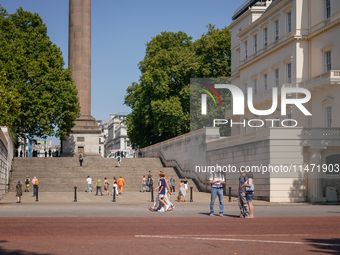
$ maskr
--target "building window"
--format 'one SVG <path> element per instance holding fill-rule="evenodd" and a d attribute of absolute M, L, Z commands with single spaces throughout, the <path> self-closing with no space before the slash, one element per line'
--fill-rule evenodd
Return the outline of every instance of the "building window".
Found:
<path fill-rule="evenodd" d="M 331 15 L 331 11 L 330 0 L 325 0 L 325 18 L 328 19 Z"/>
<path fill-rule="evenodd" d="M 247 52 L 248 54 L 247 49 L 247 42 L 246 40 L 244 44 L 245 48 L 245 58 L 249 57 L 248 56 Z"/>
<path fill-rule="evenodd" d="M 247 99 L 247 95 L 248 87 L 246 83 L 244 86 L 244 95 L 245 99 Z"/>
<path fill-rule="evenodd" d="M 327 73 L 329 71 L 331 70 L 331 51 L 327 51 L 326 53 L 325 51 L 325 56 L 326 68 L 325 68 Z"/>
<path fill-rule="evenodd" d="M 99 138 L 99 143 L 101 143 L 101 138 Z"/>
<path fill-rule="evenodd" d="M 276 25 L 274 25 L 275 29 L 275 40 L 276 42 L 279 38 L 279 22 L 277 19 L 277 22 L 276 20 L 274 24 Z"/>
<path fill-rule="evenodd" d="M 254 79 L 253 90 L 254 95 L 258 94 L 257 93 L 257 79 Z"/>
<path fill-rule="evenodd" d="M 101 154 L 101 146 L 99 146 L 99 154 Z"/>
<path fill-rule="evenodd" d="M 264 74 L 264 90 L 265 92 L 268 88 L 268 74 Z"/>
<path fill-rule="evenodd" d="M 244 133 L 247 133 L 247 126 L 244 126 Z"/>
<path fill-rule="evenodd" d="M 280 119 L 278 118 L 275 119 L 275 124 L 274 125 L 275 127 L 279 127 L 280 121 Z"/>
<path fill-rule="evenodd" d="M 254 38 L 254 53 L 258 52 L 257 51 L 257 35 L 255 35 Z"/>
<path fill-rule="evenodd" d="M 264 128 L 267 128 L 267 122 L 268 121 L 264 120 Z"/>
<path fill-rule="evenodd" d="M 291 84 L 291 63 L 287 64 L 287 83 L 290 84 Z"/>
<path fill-rule="evenodd" d="M 267 47 L 268 35 L 268 28 L 265 28 L 264 31 L 264 47 Z"/>
<path fill-rule="evenodd" d="M 287 15 L 287 33 L 290 33 L 291 31 L 291 13 L 290 11 Z"/>
<path fill-rule="evenodd" d="M 332 114 L 331 107 L 326 107 L 326 127 L 329 128 L 331 127 L 332 121 Z"/>
<path fill-rule="evenodd" d="M 275 72 L 275 86 L 278 86 L 279 84 L 279 69 L 276 69 Z"/>

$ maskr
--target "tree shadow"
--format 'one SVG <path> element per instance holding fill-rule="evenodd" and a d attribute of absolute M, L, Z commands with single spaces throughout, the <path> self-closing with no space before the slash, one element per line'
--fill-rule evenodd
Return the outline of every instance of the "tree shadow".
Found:
<path fill-rule="evenodd" d="M 0 248 L 0 254 L 3 255 L 53 255 L 50 253 L 43 253 L 29 252 L 22 250 L 12 250 L 4 249 L 1 245 Z M 6 243 L 9 241 L 4 240 L 0 240 L 0 244 L 2 243 Z"/>
<path fill-rule="evenodd" d="M 309 244 L 318 250 L 308 250 L 311 252 L 327 254 L 340 254 L 340 238 L 322 239 L 316 239 L 308 238 L 310 239 L 305 239 L 305 241 L 311 243 L 315 243 L 313 244 Z"/>

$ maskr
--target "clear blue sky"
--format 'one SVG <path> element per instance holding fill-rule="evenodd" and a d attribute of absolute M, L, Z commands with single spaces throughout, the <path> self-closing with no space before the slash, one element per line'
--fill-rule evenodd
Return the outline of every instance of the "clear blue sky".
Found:
<path fill-rule="evenodd" d="M 142 60 L 145 54 L 145 44 L 162 31 L 182 31 L 193 37 L 193 40 L 200 38 L 202 34 L 207 31 L 206 27 L 209 23 L 214 24 L 218 29 L 230 25 L 233 12 L 245 1 L 241 0 L 175 0 L 169 1 L 143 0 L 127 0 L 123 1 L 109 0 L 92 0 L 92 116 L 98 120 L 109 119 L 109 114 L 121 112 L 131 112 L 130 108 L 123 105 L 126 88 L 134 81 L 138 81 L 140 74 L 137 64 Z M 19 7 L 23 9 L 40 15 L 47 27 L 50 38 L 62 51 L 65 63 L 68 64 L 68 26 L 69 0 L 0 0 L 0 4 L 10 13 L 14 13 Z M 53 144 L 58 144 L 57 139 L 53 139 Z"/>

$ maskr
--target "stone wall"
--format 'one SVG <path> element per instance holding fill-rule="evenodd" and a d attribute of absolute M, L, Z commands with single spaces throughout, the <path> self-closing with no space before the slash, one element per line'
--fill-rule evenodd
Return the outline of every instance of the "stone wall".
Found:
<path fill-rule="evenodd" d="M 8 187 L 10 175 L 10 173 L 12 165 L 12 161 L 14 154 L 14 145 L 11 138 L 8 128 L 6 127 L 1 126 L 0 129 L 0 198 L 8 191 Z"/>

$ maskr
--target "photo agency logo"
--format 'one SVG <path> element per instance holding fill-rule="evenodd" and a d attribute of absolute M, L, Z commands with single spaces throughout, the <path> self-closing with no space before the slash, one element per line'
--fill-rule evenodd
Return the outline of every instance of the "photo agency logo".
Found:
<path fill-rule="evenodd" d="M 207 94 L 211 97 L 216 106 L 218 104 L 209 89 L 217 96 L 221 106 L 223 105 L 220 97 L 216 90 L 217 89 L 226 89 L 230 91 L 232 99 L 232 107 L 233 115 L 245 115 L 245 96 L 242 90 L 235 85 L 227 84 L 214 84 L 214 88 L 211 86 L 204 83 L 200 83 L 206 87 L 204 88 L 198 88 L 206 93 L 201 94 L 201 115 L 207 115 Z M 309 90 L 302 88 L 281 87 L 281 116 L 287 116 L 287 110 L 286 112 L 287 105 L 295 105 L 304 115 L 309 116 L 313 115 L 302 105 L 311 99 L 311 94 Z M 279 119 L 254 119 L 248 120 L 244 119 L 243 122 L 233 122 L 233 120 L 221 119 L 213 119 L 213 126 L 222 125 L 229 123 L 231 128 L 234 125 L 240 125 L 252 127 L 260 127 L 264 126 L 265 122 L 269 123 L 269 127 L 274 127 L 274 122 L 279 121 L 282 127 L 296 127 L 298 124 L 297 120 L 293 119 L 284 119 L 280 121 Z M 247 93 L 247 105 L 250 112 L 257 116 L 268 116 L 274 113 L 278 108 L 278 88 L 272 88 L 272 104 L 270 108 L 266 110 L 261 110 L 255 109 L 253 101 L 253 88 L 248 86 Z M 299 95 L 303 94 L 306 97 L 300 98 L 287 98 L 293 95 Z"/>

